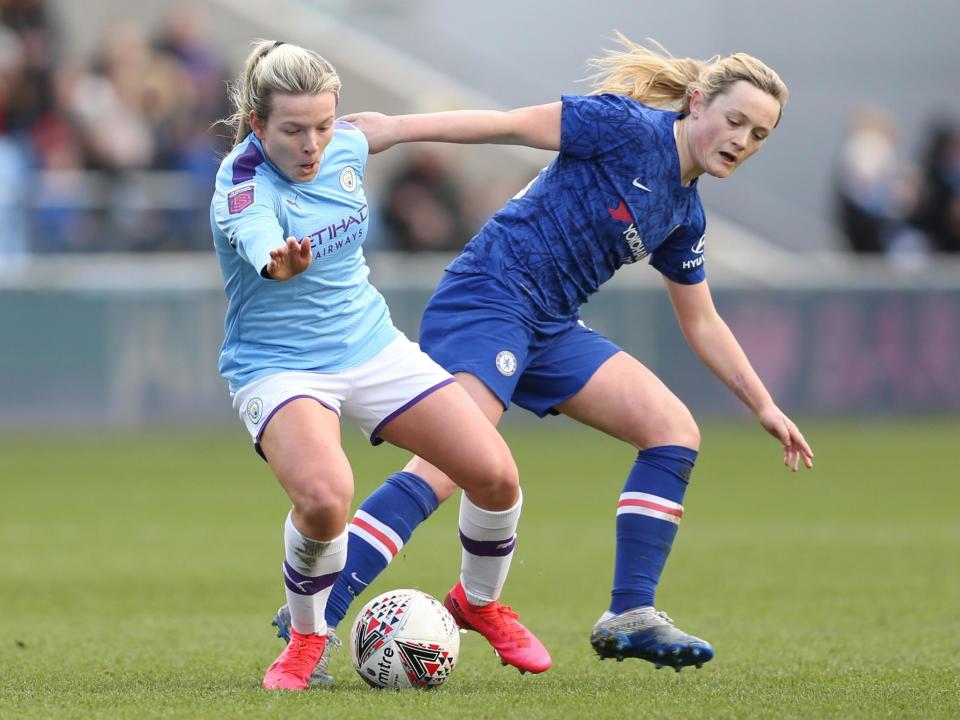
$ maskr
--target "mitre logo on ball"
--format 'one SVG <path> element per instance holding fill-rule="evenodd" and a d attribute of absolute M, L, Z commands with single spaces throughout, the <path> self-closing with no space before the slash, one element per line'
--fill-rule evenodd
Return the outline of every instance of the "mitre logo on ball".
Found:
<path fill-rule="evenodd" d="M 459 650 L 459 629 L 450 614 L 439 601 L 425 593 L 410 589 L 400 589 L 384 593 L 367 603 L 359 613 L 352 627 L 350 641 L 351 655 L 355 669 L 369 685 L 380 688 L 426 688 L 439 686 L 447 679 L 455 666 Z"/>

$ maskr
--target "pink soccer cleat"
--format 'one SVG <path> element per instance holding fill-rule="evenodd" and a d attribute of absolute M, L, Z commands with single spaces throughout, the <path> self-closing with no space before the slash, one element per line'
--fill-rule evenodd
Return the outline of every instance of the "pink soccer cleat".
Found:
<path fill-rule="evenodd" d="M 309 686 L 311 675 L 322 655 L 327 641 L 327 635 L 309 634 L 302 634 L 290 627 L 291 637 L 288 645 L 268 669 L 263 681 L 263 688 L 270 690 L 305 690 Z"/>
<path fill-rule="evenodd" d="M 516 620 L 520 617 L 508 606 L 502 605 L 498 600 L 482 606 L 472 605 L 468 602 L 462 584 L 458 581 L 445 598 L 444 605 L 450 612 L 457 623 L 462 629 L 475 631 L 484 636 L 493 647 L 504 665 L 512 665 L 522 672 L 540 673 L 550 668 L 552 663 L 549 653 L 533 633 Z"/>

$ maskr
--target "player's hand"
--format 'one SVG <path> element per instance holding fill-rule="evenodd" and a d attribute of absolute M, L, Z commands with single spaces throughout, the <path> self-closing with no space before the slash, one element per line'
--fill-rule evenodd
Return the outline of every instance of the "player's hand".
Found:
<path fill-rule="evenodd" d="M 271 251 L 267 271 L 272 278 L 279 281 L 286 281 L 306 270 L 312 262 L 312 250 L 309 238 L 304 238 L 299 241 L 293 236 L 287 238 L 285 244 Z"/>
<path fill-rule="evenodd" d="M 782 443 L 784 450 L 784 464 L 794 472 L 798 470 L 800 459 L 808 469 L 813 467 L 814 453 L 794 422 L 774 405 L 758 413 L 758 419 L 765 430 Z"/>
<path fill-rule="evenodd" d="M 369 154 L 381 152 L 393 146 L 397 141 L 395 129 L 396 125 L 396 118 L 376 112 L 362 112 L 346 115 L 341 118 L 357 127 L 366 137 L 369 147 Z"/>

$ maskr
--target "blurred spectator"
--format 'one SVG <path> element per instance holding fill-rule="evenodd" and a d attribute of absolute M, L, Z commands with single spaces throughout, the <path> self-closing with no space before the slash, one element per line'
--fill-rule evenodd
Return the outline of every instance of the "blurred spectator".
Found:
<path fill-rule="evenodd" d="M 840 153 L 836 187 L 840 223 L 853 251 L 860 253 L 886 253 L 904 257 L 925 255 L 928 250 L 928 242 L 908 221 L 917 205 L 917 177 L 898 145 L 898 133 L 890 117 L 879 109 L 864 109 L 853 115 L 849 132 Z"/>
<path fill-rule="evenodd" d="M 140 21 L 117 22 L 104 30 L 98 56 L 89 64 L 63 60 L 56 55 L 58 44 L 46 0 L 0 0 L 0 177 L 6 190 L 0 191 L 0 220 L 6 229 L 0 245 L 5 270 L 14 251 L 108 251 L 209 249 L 208 204 L 219 152 L 226 147 L 209 132 L 212 122 L 226 115 L 225 75 L 207 34 L 203 11 L 185 4 L 171 8 L 154 41 Z"/>
<path fill-rule="evenodd" d="M 917 223 L 929 236 L 935 249 L 942 252 L 960 253 L 960 126 L 941 121 L 935 127 L 930 137 L 923 164 L 923 170 L 921 198 L 916 216 Z"/>
<path fill-rule="evenodd" d="M 227 78 L 221 61 L 214 51 L 207 35 L 206 15 L 199 5 L 183 5 L 174 7 L 164 22 L 155 44 L 157 52 L 173 57 L 182 65 L 190 79 L 198 113 L 211 121 L 229 115 L 231 108 L 223 86 Z"/>
<path fill-rule="evenodd" d="M 411 251 L 450 251 L 460 249 L 471 238 L 471 229 L 466 226 L 462 194 L 454 173 L 441 153 L 431 148 L 413 150 L 400 170 L 387 182 L 382 222 L 389 234 L 391 249 Z"/>
<path fill-rule="evenodd" d="M 0 235 L 0 274 L 10 274 L 18 272 L 25 264 L 28 241 L 24 193 L 28 171 L 27 157 L 22 144 L 6 132 L 9 126 L 11 110 L 15 105 L 15 96 L 22 80 L 25 61 L 23 45 L 15 33 L 0 24 L 0 227 L 4 228 Z"/>
<path fill-rule="evenodd" d="M 228 116 L 232 111 L 224 88 L 227 78 L 223 65 L 214 50 L 207 34 L 207 18 L 200 6 L 183 4 L 173 8 L 167 17 L 155 42 L 156 53 L 176 62 L 183 71 L 182 84 L 189 89 L 188 97 L 182 97 L 166 125 L 165 147 L 169 150 L 159 161 L 160 167 L 188 174 L 193 199 L 202 198 L 205 207 L 212 191 L 220 157 L 230 149 L 231 138 L 217 137 L 210 127 L 215 120 Z M 202 249 L 208 248 L 208 219 L 206 210 L 199 214 L 183 208 L 170 214 L 171 232 L 178 243 L 188 248 L 191 244 Z"/>
<path fill-rule="evenodd" d="M 9 91 L 6 124 L 7 132 L 28 132 L 39 119 L 49 111 L 51 101 L 50 92 L 50 77 L 55 63 L 54 52 L 56 41 L 51 23 L 43 0 L 0 0 L 0 23 L 15 34 L 19 39 L 22 57 L 21 75 L 15 87 Z"/>

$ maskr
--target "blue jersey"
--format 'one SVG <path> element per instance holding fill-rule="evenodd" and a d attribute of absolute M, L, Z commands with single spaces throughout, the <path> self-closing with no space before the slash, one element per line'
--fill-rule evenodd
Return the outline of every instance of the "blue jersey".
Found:
<path fill-rule="evenodd" d="M 452 272 L 491 274 L 530 296 L 540 309 L 555 317 L 577 317 L 580 307 L 620 266 L 647 258 L 656 269 L 674 282 L 692 284 L 704 280 L 703 256 L 704 214 L 695 183 L 681 186 L 680 164 L 673 129 L 678 113 L 654 109 L 619 95 L 563 96 L 559 155 L 528 187 L 491 218 L 448 269 Z"/>
<path fill-rule="evenodd" d="M 369 282 L 362 246 L 367 234 L 369 213 L 363 187 L 363 171 L 369 148 L 364 135 L 347 122 L 337 121 L 333 135 L 321 158 L 318 174 L 311 182 L 290 182 L 266 157 L 258 139 L 252 133 L 221 162 L 210 213 L 214 242 L 225 283 L 228 305 L 219 366 L 232 391 L 259 378 L 282 371 L 337 371 L 354 367 L 373 357 L 399 334 L 393 325 L 384 299 Z M 260 274 L 270 260 L 269 253 L 290 237 L 311 239 L 313 262 L 306 271 L 283 283 L 265 278 Z"/>

